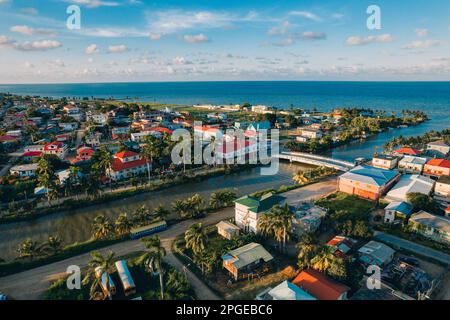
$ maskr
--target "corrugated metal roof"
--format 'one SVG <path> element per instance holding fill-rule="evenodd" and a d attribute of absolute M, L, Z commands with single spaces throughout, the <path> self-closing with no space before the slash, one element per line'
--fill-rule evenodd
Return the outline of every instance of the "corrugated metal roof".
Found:
<path fill-rule="evenodd" d="M 228 260 L 238 269 L 239 269 L 262 259 L 266 262 L 273 260 L 273 258 L 269 252 L 261 245 L 257 243 L 250 243 L 243 246 L 234 250 L 233 250 L 222 256 L 222 260 Z"/>

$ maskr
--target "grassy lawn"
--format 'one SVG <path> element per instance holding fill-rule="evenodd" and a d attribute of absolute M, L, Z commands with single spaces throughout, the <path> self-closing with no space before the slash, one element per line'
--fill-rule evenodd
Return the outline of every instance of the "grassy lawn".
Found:
<path fill-rule="evenodd" d="M 325 208 L 328 209 L 331 215 L 335 220 L 339 221 L 343 221 L 348 219 L 353 220 L 363 220 L 368 221 L 370 217 L 370 211 L 374 209 L 375 205 L 375 202 L 359 198 L 355 196 L 340 192 L 338 192 L 323 198 L 317 201 L 316 204 Z"/>

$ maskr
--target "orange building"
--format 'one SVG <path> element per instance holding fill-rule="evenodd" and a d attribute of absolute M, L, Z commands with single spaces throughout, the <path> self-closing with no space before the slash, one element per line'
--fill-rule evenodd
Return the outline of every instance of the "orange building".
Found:
<path fill-rule="evenodd" d="M 446 176 L 450 176 L 450 162 L 449 160 L 436 158 L 429 161 L 425 164 L 423 173 L 426 175 L 435 177 Z"/>
<path fill-rule="evenodd" d="M 338 177 L 338 185 L 339 191 L 358 196 L 362 198 L 373 200 L 377 200 L 389 190 L 400 178 L 400 174 L 394 170 L 388 170 L 364 165 L 360 165 Z"/>

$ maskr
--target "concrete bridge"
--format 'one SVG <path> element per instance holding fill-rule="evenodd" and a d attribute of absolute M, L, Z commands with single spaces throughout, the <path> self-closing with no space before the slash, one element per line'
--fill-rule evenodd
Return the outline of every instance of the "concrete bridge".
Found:
<path fill-rule="evenodd" d="M 295 152 L 286 152 L 284 151 L 278 154 L 275 154 L 272 156 L 284 160 L 288 160 L 291 162 L 296 162 L 325 167 L 333 168 L 337 170 L 346 172 L 355 167 L 356 164 L 354 163 L 322 156 L 318 155 L 305 153 Z"/>

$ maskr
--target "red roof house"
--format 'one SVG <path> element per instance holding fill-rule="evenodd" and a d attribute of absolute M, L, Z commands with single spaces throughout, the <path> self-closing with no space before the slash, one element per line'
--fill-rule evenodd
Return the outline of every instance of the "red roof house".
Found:
<path fill-rule="evenodd" d="M 404 147 L 394 151 L 394 153 L 402 155 L 409 155 L 416 156 L 421 154 L 421 151 L 408 147 Z"/>
<path fill-rule="evenodd" d="M 296 285 L 307 292 L 315 297 L 320 300 L 345 300 L 347 297 L 347 293 L 350 289 L 349 287 L 334 280 L 325 275 L 325 274 L 310 268 L 299 273 L 292 283 Z"/>
<path fill-rule="evenodd" d="M 141 157 L 138 153 L 130 151 L 124 151 L 116 153 L 113 157 L 113 162 L 112 162 L 110 175 L 112 180 L 120 180 L 139 175 L 146 174 L 147 170 L 147 160 Z"/>
<path fill-rule="evenodd" d="M 424 174 L 426 175 L 438 177 L 443 176 L 450 176 L 450 161 L 445 159 L 437 158 L 436 158 L 427 162 L 424 167 Z"/>

